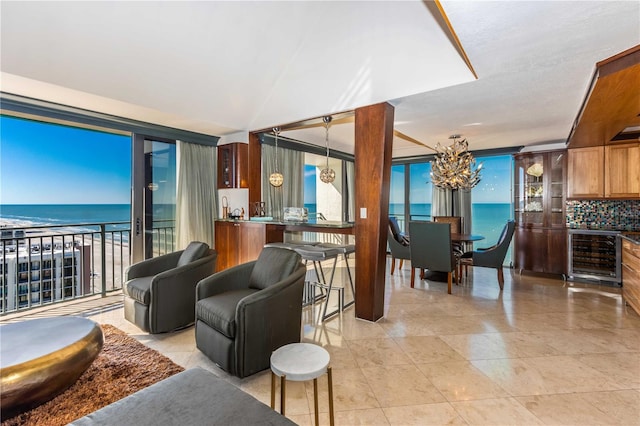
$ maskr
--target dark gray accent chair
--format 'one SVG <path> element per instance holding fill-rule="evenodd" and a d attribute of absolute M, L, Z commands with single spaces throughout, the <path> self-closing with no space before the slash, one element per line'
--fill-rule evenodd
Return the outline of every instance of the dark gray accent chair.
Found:
<path fill-rule="evenodd" d="M 456 269 L 457 262 L 452 248 L 451 235 L 451 225 L 448 223 L 440 223 L 424 221 L 411 221 L 409 224 L 409 232 L 411 236 L 412 243 L 410 244 L 411 260 L 411 287 L 414 288 L 415 272 L 416 267 L 421 270 L 426 269 L 435 272 L 447 272 L 448 294 L 451 294 L 453 276 Z"/>
<path fill-rule="evenodd" d="M 301 256 L 293 250 L 279 247 L 264 247 L 257 260 L 226 269 L 202 280 L 196 287 L 196 347 L 226 372 L 242 378 L 269 368 L 271 355 L 274 350 L 289 343 L 301 342 L 302 299 L 306 268 L 301 261 Z"/>
<path fill-rule="evenodd" d="M 159 256 L 139 262 L 127 268 L 125 275 L 126 282 L 123 286 L 124 300 L 124 314 L 126 319 L 145 331 L 153 334 L 167 332 L 182 328 L 194 323 L 195 317 L 195 287 L 199 281 L 215 272 L 217 252 L 209 247 L 206 243 L 198 242 L 191 242 L 186 249 Z"/>
<path fill-rule="evenodd" d="M 409 247 L 410 241 L 409 236 L 401 232 L 396 217 L 389 217 L 388 243 L 391 254 L 391 269 L 390 273 L 393 274 L 395 270 L 395 260 L 398 259 L 400 260 L 399 268 L 402 268 L 403 264 L 403 260 L 410 260 L 410 251 Z"/>
<path fill-rule="evenodd" d="M 464 265 L 493 268 L 497 269 L 498 281 L 500 290 L 503 290 L 504 284 L 503 265 L 505 257 L 515 230 L 515 220 L 509 220 L 503 229 L 497 243 L 489 248 L 480 248 L 474 251 L 465 252 L 460 259 L 460 264 Z"/>

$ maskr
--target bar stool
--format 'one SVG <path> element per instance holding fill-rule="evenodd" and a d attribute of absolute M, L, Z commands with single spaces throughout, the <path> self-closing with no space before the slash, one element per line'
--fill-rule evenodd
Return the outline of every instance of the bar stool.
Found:
<path fill-rule="evenodd" d="M 293 343 L 281 347 L 272 353 L 270 360 L 271 372 L 271 408 L 275 410 L 275 398 L 276 376 L 281 377 L 281 414 L 285 416 L 286 388 L 286 380 L 295 381 L 305 381 L 313 379 L 315 425 L 319 425 L 318 398 L 318 391 L 317 378 L 327 372 L 328 383 L 330 425 L 334 425 L 332 373 L 330 365 L 330 355 L 325 349 L 317 345 L 308 343 Z"/>
<path fill-rule="evenodd" d="M 346 308 L 350 306 L 355 303 L 355 289 L 353 279 L 348 260 L 350 254 L 355 253 L 356 249 L 355 244 L 342 244 L 324 243 L 320 243 L 315 247 L 330 248 L 337 249 L 342 253 L 346 266 L 350 285 L 353 297 L 352 301 L 344 305 L 343 308 Z"/>
<path fill-rule="evenodd" d="M 337 261 L 337 257 L 342 253 L 341 250 L 334 248 L 324 248 L 317 246 L 300 246 L 293 249 L 300 254 L 305 263 L 312 260 L 317 281 L 309 281 L 309 285 L 313 288 L 317 287 L 327 292 L 319 296 L 315 296 L 315 292 L 311 292 L 310 297 L 306 300 L 307 304 L 316 302 L 320 300 L 324 299 L 325 303 L 322 316 L 322 321 L 340 312 L 344 309 L 344 287 L 334 287 L 333 283 Z M 329 297 L 332 290 L 338 291 L 338 308 L 330 313 L 327 313 Z M 327 282 L 321 262 L 333 259 L 333 263 L 331 269 L 331 275 Z"/>

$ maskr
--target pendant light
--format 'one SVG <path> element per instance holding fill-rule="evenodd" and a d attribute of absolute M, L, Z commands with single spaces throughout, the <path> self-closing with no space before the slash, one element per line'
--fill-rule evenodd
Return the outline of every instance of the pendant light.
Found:
<path fill-rule="evenodd" d="M 335 179 L 335 171 L 329 167 L 329 149 L 328 140 L 329 126 L 332 119 L 331 115 L 323 117 L 323 122 L 325 123 L 326 133 L 325 139 L 326 145 L 326 167 L 320 171 L 320 180 L 323 182 L 328 184 L 333 182 Z"/>
<path fill-rule="evenodd" d="M 269 176 L 269 180 L 270 184 L 274 187 L 278 187 L 282 186 L 283 182 L 283 176 L 278 170 L 278 136 L 280 132 L 280 128 L 276 126 L 273 130 L 275 137 L 275 171 Z"/>
<path fill-rule="evenodd" d="M 472 154 L 468 151 L 468 143 L 466 139 L 459 141 L 460 135 L 453 135 L 449 137 L 453 140 L 453 144 L 447 147 L 442 147 L 439 142 L 435 147 L 436 155 L 435 159 L 431 163 L 432 167 L 431 176 L 432 183 L 437 186 L 444 189 L 461 190 L 469 191 L 479 183 L 481 178 L 480 174 L 482 167 L 482 163 L 475 167 L 476 161 Z"/>

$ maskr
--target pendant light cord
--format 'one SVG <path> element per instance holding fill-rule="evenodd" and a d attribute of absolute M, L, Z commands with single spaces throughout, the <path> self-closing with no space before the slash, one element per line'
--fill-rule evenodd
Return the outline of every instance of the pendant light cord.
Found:
<path fill-rule="evenodd" d="M 280 128 L 279 127 L 275 127 L 272 129 L 275 135 L 275 172 L 278 172 L 278 137 L 280 132 Z"/>
<path fill-rule="evenodd" d="M 326 167 L 328 170 L 329 166 L 329 150 L 328 141 L 329 127 L 332 120 L 332 116 L 326 116 L 322 118 L 325 124 L 326 134 L 325 133 L 326 154 Z"/>

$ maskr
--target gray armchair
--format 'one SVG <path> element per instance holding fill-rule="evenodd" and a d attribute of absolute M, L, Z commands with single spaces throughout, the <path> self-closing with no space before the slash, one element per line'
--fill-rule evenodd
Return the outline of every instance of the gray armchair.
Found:
<path fill-rule="evenodd" d="M 192 241 L 186 249 L 142 261 L 130 266 L 125 273 L 126 281 L 123 286 L 124 300 L 124 314 L 126 319 L 145 331 L 153 334 L 172 331 L 193 324 L 195 317 L 195 287 L 200 280 L 214 273 L 218 253 L 210 248 L 206 243 Z"/>
<path fill-rule="evenodd" d="M 224 370 L 240 378 L 245 377 L 269 368 L 271 355 L 274 350 L 289 343 L 300 342 L 301 336 L 302 299 L 306 269 L 299 254 L 292 250 L 265 246 L 257 260 L 226 269 L 200 281 L 196 288 L 196 347 Z"/>
<path fill-rule="evenodd" d="M 403 265 L 403 260 L 410 260 L 410 252 L 409 245 L 410 243 L 409 236 L 401 232 L 396 217 L 389 217 L 388 243 L 391 254 L 391 269 L 390 273 L 393 274 L 395 270 L 395 260 L 398 259 L 400 260 L 399 268 L 401 269 Z"/>
<path fill-rule="evenodd" d="M 496 268 L 500 290 L 503 290 L 504 282 L 503 265 L 506 254 L 515 230 L 515 220 L 509 220 L 503 229 L 497 243 L 489 248 L 481 249 L 464 253 L 460 259 L 461 265 L 468 265 L 481 267 Z"/>

